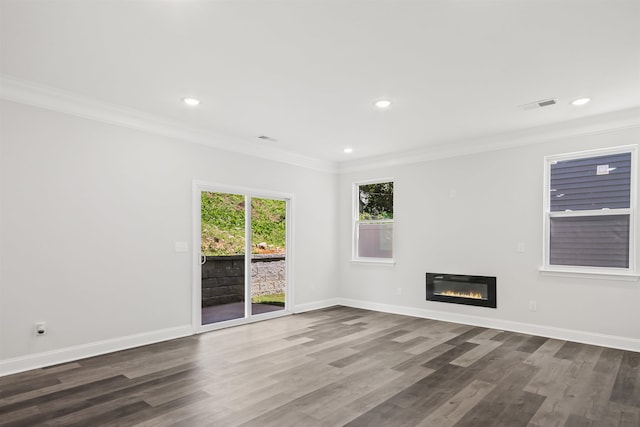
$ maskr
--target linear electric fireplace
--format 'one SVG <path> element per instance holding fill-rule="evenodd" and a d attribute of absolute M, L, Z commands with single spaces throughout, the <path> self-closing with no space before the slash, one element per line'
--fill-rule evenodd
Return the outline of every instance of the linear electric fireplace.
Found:
<path fill-rule="evenodd" d="M 496 289 L 496 277 L 486 276 L 478 276 L 432 273 L 426 273 L 426 300 L 478 306 L 494 308 L 497 308 Z"/>

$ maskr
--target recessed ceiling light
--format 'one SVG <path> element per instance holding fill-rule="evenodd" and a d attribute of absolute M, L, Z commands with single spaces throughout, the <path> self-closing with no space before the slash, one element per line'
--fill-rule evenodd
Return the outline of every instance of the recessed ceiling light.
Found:
<path fill-rule="evenodd" d="M 375 102 L 375 106 L 380 109 L 384 109 L 388 108 L 391 104 L 391 101 L 384 99 L 383 100 L 379 100 Z"/>
<path fill-rule="evenodd" d="M 589 101 L 590 103 L 590 98 L 584 97 L 586 98 L 581 98 L 573 100 L 571 103 L 572 105 L 577 106 L 581 106 L 587 104 Z"/>
<path fill-rule="evenodd" d="M 196 106 L 200 104 L 200 100 L 199 100 L 195 98 L 187 97 L 188 98 L 184 98 L 183 101 L 184 103 L 190 106 Z"/>
<path fill-rule="evenodd" d="M 346 148 L 342 151 L 344 151 L 344 153 L 349 154 L 353 152 L 353 149 L 351 148 Z"/>

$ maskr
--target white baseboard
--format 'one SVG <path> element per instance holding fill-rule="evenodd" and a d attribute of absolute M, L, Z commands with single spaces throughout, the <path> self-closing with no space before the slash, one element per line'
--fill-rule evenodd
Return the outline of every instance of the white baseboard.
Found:
<path fill-rule="evenodd" d="M 345 306 L 431 319 L 471 325 L 534 335 L 557 339 L 626 350 L 640 352 L 640 339 L 631 338 L 554 327 L 489 318 L 477 316 L 431 310 L 419 308 L 392 305 L 360 300 L 337 298 L 337 304 Z"/>
<path fill-rule="evenodd" d="M 0 377 L 16 373 L 73 361 L 108 353 L 192 335 L 194 331 L 191 325 L 184 326 L 106 340 L 45 352 L 7 359 L 0 360 Z M 328 299 L 309 303 L 296 305 L 292 312 L 297 313 L 325 308 L 338 305 L 338 299 Z"/>
<path fill-rule="evenodd" d="M 300 313 L 308 311 L 326 308 L 333 306 L 340 305 L 346 305 L 344 304 L 340 304 L 338 298 L 334 298 L 330 299 L 324 300 L 308 303 L 296 305 L 292 311 L 295 313 Z"/>
<path fill-rule="evenodd" d="M 193 329 L 191 325 L 177 327 L 101 341 L 35 354 L 3 360 L 0 360 L 0 377 L 16 373 L 86 358 L 122 350 L 188 336 L 193 334 Z"/>
<path fill-rule="evenodd" d="M 411 307 L 392 305 L 367 301 L 342 298 L 336 298 L 296 305 L 293 312 L 297 313 L 326 308 L 337 305 L 438 320 L 516 332 L 625 350 L 640 352 L 640 339 L 601 334 L 497 319 Z M 190 324 L 182 326 L 107 340 L 4 360 L 0 360 L 0 377 L 16 373 L 100 355 L 113 352 L 192 335 L 194 330 Z"/>

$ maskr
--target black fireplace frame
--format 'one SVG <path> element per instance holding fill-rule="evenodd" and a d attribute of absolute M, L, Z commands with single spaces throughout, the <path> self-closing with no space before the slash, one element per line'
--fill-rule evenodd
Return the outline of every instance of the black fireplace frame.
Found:
<path fill-rule="evenodd" d="M 426 273 L 426 301 L 433 301 L 468 305 L 492 308 L 497 308 L 497 300 L 496 289 L 497 281 L 495 276 L 480 276 L 434 273 Z M 482 284 L 487 286 L 487 300 L 461 297 L 440 295 L 434 294 L 434 282 L 437 276 L 442 276 L 445 280 L 453 282 Z"/>

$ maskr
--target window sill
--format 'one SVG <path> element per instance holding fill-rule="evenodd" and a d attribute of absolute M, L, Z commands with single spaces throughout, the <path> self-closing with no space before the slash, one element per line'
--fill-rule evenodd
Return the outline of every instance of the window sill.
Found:
<path fill-rule="evenodd" d="M 539 270 L 540 274 L 546 276 L 553 276 L 566 277 L 590 279 L 603 279 L 623 281 L 638 281 L 640 275 L 634 273 L 624 272 L 591 271 L 587 270 L 574 270 L 556 269 L 545 267 L 540 267 Z"/>
<path fill-rule="evenodd" d="M 387 267 L 394 267 L 396 262 L 392 259 L 385 259 L 373 258 L 368 260 L 366 259 L 352 259 L 350 264 L 361 265 L 367 265 Z"/>

